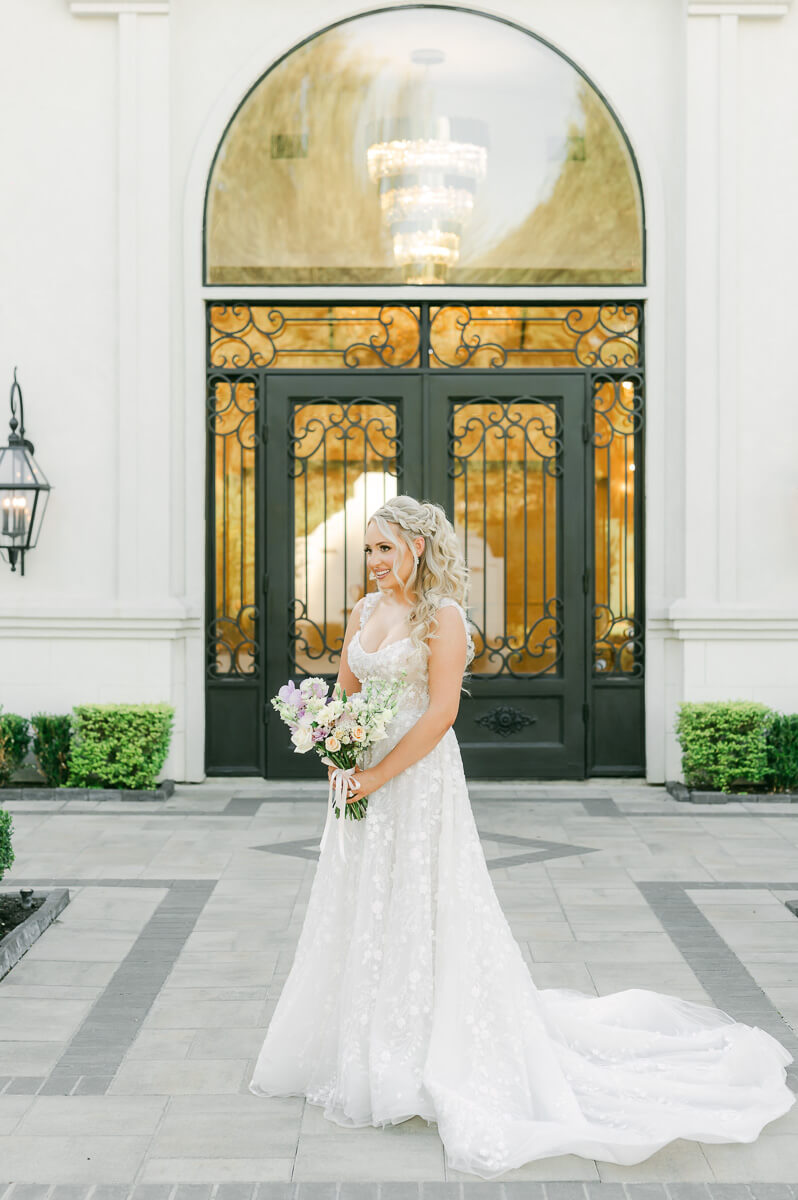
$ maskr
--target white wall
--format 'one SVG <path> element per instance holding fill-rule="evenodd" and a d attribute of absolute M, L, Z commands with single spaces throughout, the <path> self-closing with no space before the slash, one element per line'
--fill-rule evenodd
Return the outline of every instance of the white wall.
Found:
<path fill-rule="evenodd" d="M 216 140 L 239 98 L 275 58 L 316 29 L 359 10 L 337 0 L 307 0 L 289 5 L 247 0 L 180 0 L 151 4 L 118 0 L 123 16 L 74 16 L 67 0 L 0 7 L 0 42 L 9 49 L 0 81 L 4 159 L 19 172 L 1 191 L 0 391 L 18 363 L 36 455 L 54 487 L 39 548 L 29 556 L 24 580 L 0 568 L 0 704 L 25 712 L 95 699 L 170 699 L 178 708 L 178 730 L 167 771 L 179 778 L 201 778 L 203 757 L 204 407 L 200 244 L 203 184 Z M 734 20 L 735 32 L 717 16 L 690 16 L 674 1 L 506 0 L 482 7 L 543 35 L 577 62 L 607 96 L 628 131 L 643 173 L 649 231 L 647 487 L 648 725 L 649 778 L 657 780 L 679 773 L 671 720 L 680 698 L 752 694 L 798 710 L 798 619 L 795 614 L 798 419 L 791 398 L 789 264 L 795 259 L 798 164 L 789 150 L 797 87 L 791 67 L 798 58 L 798 9 L 779 17 Z"/>
<path fill-rule="evenodd" d="M 662 756 L 650 755 L 649 778 L 679 776 L 679 754 L 671 728 L 679 700 L 753 698 L 787 711 L 798 711 L 798 557 L 796 550 L 798 483 L 795 467 L 798 427 L 791 377 L 793 332 L 789 272 L 798 252 L 794 215 L 798 199 L 798 159 L 794 152 L 798 86 L 793 67 L 798 58 L 798 11 L 787 4 L 710 2 L 691 4 L 687 25 L 687 179 L 685 470 L 684 587 L 671 603 L 651 612 L 650 648 L 665 667 Z"/>

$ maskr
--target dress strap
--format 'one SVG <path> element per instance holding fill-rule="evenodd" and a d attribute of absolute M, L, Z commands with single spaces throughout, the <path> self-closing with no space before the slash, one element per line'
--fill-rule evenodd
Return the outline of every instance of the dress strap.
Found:
<path fill-rule="evenodd" d="M 364 597 L 364 602 L 361 610 L 360 621 L 360 629 L 362 629 L 380 595 L 381 594 L 377 591 L 371 593 L 367 593 Z"/>

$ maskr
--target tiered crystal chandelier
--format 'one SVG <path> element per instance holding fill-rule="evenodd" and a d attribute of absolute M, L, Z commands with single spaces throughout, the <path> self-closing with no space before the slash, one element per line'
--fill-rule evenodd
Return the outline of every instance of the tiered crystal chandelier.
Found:
<path fill-rule="evenodd" d="M 448 271 L 459 260 L 461 234 L 472 214 L 477 183 L 485 176 L 487 163 L 487 127 L 484 122 L 472 119 L 440 116 L 431 118 L 393 118 L 371 127 L 367 160 L 370 179 L 378 184 L 382 216 L 392 235 L 395 262 L 402 268 L 405 283 L 445 283 Z"/>

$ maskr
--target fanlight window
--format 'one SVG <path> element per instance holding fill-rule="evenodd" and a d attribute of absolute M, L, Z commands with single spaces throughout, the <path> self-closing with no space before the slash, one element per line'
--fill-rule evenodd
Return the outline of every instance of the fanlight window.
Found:
<path fill-rule="evenodd" d="M 235 114 L 221 142 L 210 177 L 206 206 L 206 282 L 213 284 L 633 284 L 643 282 L 643 216 L 639 182 L 628 144 L 612 112 L 584 76 L 550 46 L 506 22 L 467 11 L 422 7 L 384 11 L 348 20 L 324 31 L 286 56 L 253 87 Z"/>

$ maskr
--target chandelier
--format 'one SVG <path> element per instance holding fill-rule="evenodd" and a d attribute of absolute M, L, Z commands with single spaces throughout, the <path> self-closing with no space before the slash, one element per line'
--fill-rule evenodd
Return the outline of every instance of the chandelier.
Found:
<path fill-rule="evenodd" d="M 369 176 L 378 186 L 382 217 L 392 236 L 394 260 L 401 267 L 405 283 L 445 283 L 449 269 L 459 260 L 461 235 L 472 214 L 477 184 L 486 174 L 488 141 L 486 123 L 475 119 L 439 116 L 434 118 L 394 118 L 370 125 L 367 158 Z"/>

